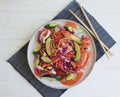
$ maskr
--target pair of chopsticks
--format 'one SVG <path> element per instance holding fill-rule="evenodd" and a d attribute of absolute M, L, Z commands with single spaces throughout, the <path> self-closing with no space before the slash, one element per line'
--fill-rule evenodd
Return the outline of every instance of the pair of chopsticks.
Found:
<path fill-rule="evenodd" d="M 101 40 L 97 34 L 94 28 L 87 15 L 83 7 L 82 8 L 82 4 L 81 6 L 79 2 L 80 10 L 81 10 L 83 15 L 84 15 L 85 18 L 88 23 L 89 26 L 90 26 L 91 30 L 88 28 L 88 26 L 86 26 L 86 24 L 73 12 L 70 8 L 69 10 L 72 15 L 82 24 L 85 28 L 93 37 L 97 39 L 105 53 L 108 59 L 111 58 L 109 57 L 113 55 L 111 51 L 109 49 Z"/>

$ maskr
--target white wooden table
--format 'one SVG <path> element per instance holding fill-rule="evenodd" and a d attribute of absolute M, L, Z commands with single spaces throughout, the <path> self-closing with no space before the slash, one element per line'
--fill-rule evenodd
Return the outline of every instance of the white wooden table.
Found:
<path fill-rule="evenodd" d="M 6 62 L 5 61 L 24 45 L 31 37 L 34 31 L 42 24 L 51 19 L 71 1 L 69 0 L 17 0 L 0 0 L 0 97 L 42 97 L 22 76 L 8 63 Z M 93 71 L 85 81 L 79 85 L 72 88 L 71 88 L 64 93 L 61 97 L 120 97 L 120 61 L 120 28 L 120 5 L 119 7 L 120 1 L 118 0 L 77 0 L 81 2 L 82 2 L 83 6 L 100 22 L 109 33 L 117 42 L 117 44 L 110 49 L 114 52 L 114 56 L 109 60 L 107 59 L 105 55 L 96 62 Z"/>

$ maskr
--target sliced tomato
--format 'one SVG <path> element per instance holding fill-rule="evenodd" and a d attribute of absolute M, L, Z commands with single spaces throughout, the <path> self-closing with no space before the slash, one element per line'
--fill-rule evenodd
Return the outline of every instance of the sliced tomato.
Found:
<path fill-rule="evenodd" d="M 87 48 L 91 45 L 90 44 L 89 42 L 83 42 L 83 45 L 82 43 L 81 48 Z"/>
<path fill-rule="evenodd" d="M 90 50 L 87 54 L 87 57 L 85 62 L 83 66 L 84 70 L 88 65 L 90 60 L 91 53 Z"/>
<path fill-rule="evenodd" d="M 81 78 L 83 74 L 83 72 L 81 71 L 79 71 L 74 79 L 70 80 L 67 80 L 66 77 L 64 77 L 61 79 L 61 83 L 65 85 L 71 86 L 77 83 Z"/>
<path fill-rule="evenodd" d="M 70 26 L 68 27 L 76 28 L 76 24 L 73 22 L 70 21 L 66 22 L 65 26 Z"/>
<path fill-rule="evenodd" d="M 90 44 L 89 42 L 90 38 L 90 36 L 82 36 L 81 41 L 82 39 L 83 44 L 80 46 L 83 48 L 88 48 Z"/>
<path fill-rule="evenodd" d="M 90 40 L 90 36 L 83 36 L 81 39 L 84 41 L 89 41 Z"/>
<path fill-rule="evenodd" d="M 77 70 L 81 69 L 79 68 L 84 69 L 88 66 L 91 54 L 91 52 L 89 51 L 82 51 L 81 57 L 79 62 L 77 64 Z"/>
<path fill-rule="evenodd" d="M 36 76 L 40 77 L 41 73 L 40 72 L 37 68 L 34 68 L 34 72 Z"/>
<path fill-rule="evenodd" d="M 81 51 L 81 56 L 79 62 L 77 62 L 77 70 L 80 70 L 78 69 L 83 68 L 87 55 L 88 51 Z"/>

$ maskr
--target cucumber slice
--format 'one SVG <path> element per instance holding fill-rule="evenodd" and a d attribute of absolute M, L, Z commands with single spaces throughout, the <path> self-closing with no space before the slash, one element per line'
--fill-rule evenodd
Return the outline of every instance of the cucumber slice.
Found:
<path fill-rule="evenodd" d="M 50 58 L 46 56 L 42 56 L 41 58 L 44 62 L 49 63 L 51 62 L 51 59 Z"/>
<path fill-rule="evenodd" d="M 45 25 L 45 28 L 55 28 L 58 24 L 54 22 L 55 23 L 52 23 Z"/>
<path fill-rule="evenodd" d="M 40 59 L 38 58 L 36 58 L 35 62 L 34 60 L 35 65 L 39 65 L 40 63 Z"/>
<path fill-rule="evenodd" d="M 44 70 L 45 69 L 41 66 L 39 65 L 35 66 L 40 70 Z"/>
<path fill-rule="evenodd" d="M 60 30 L 59 29 L 57 25 L 54 29 L 54 30 L 56 33 Z"/>
<path fill-rule="evenodd" d="M 52 68 L 52 66 L 48 66 L 47 69 L 51 70 Z"/>
<path fill-rule="evenodd" d="M 68 76 L 66 78 L 66 80 L 72 80 L 74 78 L 74 74 L 72 73 L 68 74 Z"/>
<path fill-rule="evenodd" d="M 51 47 L 51 38 L 49 38 L 51 37 L 47 38 L 46 43 L 46 51 L 49 56 L 52 54 Z"/>
<path fill-rule="evenodd" d="M 46 77 L 56 79 L 58 81 L 62 80 L 61 79 L 61 77 L 56 75 L 52 75 L 46 74 L 47 75 L 43 75 L 42 77 Z"/>
<path fill-rule="evenodd" d="M 50 23 L 51 28 L 52 27 L 56 27 L 58 24 L 54 22 L 55 23 Z"/>
<path fill-rule="evenodd" d="M 79 32 L 81 33 L 84 32 L 86 31 L 84 29 L 77 26 L 78 33 Z"/>
<path fill-rule="evenodd" d="M 75 47 L 75 51 L 76 53 L 74 59 L 74 61 L 78 62 L 79 61 L 81 56 L 81 52 L 79 44 L 77 42 L 73 42 Z"/>
<path fill-rule="evenodd" d="M 73 28 L 68 26 L 64 26 L 65 30 L 72 32 L 73 32 Z"/>
<path fill-rule="evenodd" d="M 41 44 L 37 44 L 36 48 L 34 49 L 33 54 L 38 54 L 41 48 Z"/>
<path fill-rule="evenodd" d="M 73 34 L 69 34 L 69 35 L 65 33 L 63 33 L 64 36 L 80 44 L 82 44 L 82 40 L 78 37 Z"/>
<path fill-rule="evenodd" d="M 41 77 L 44 79 L 48 80 L 52 82 L 56 82 L 57 80 L 53 78 L 47 77 Z"/>

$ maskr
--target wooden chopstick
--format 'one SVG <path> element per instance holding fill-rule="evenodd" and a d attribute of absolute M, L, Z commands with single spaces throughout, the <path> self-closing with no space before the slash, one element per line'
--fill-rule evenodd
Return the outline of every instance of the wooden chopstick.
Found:
<path fill-rule="evenodd" d="M 80 3 L 78 3 L 83 14 L 91 29 L 96 37 L 100 39 L 95 30 L 88 17 L 83 7 Z M 100 40 L 101 43 L 105 48 L 110 55 L 114 55 L 112 53 L 106 45 Z"/>
<path fill-rule="evenodd" d="M 101 42 L 100 43 L 100 39 L 95 36 L 92 31 L 88 28 L 84 22 L 82 22 L 82 20 L 70 9 L 69 8 L 70 13 L 83 25 L 86 29 L 86 30 L 90 31 L 88 32 L 90 33 L 97 39 L 105 53 L 108 58 L 109 58 L 109 55 L 105 48 L 103 46 Z"/>

